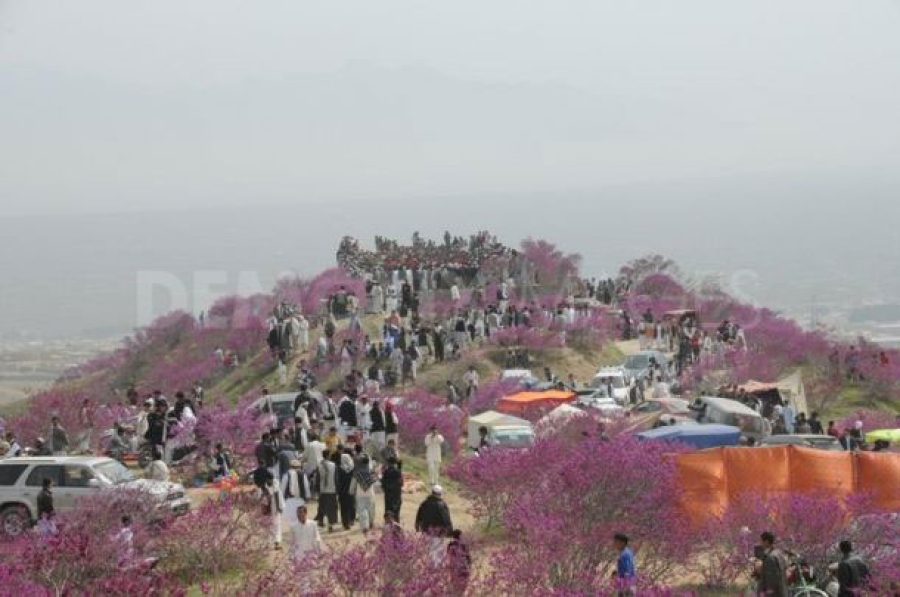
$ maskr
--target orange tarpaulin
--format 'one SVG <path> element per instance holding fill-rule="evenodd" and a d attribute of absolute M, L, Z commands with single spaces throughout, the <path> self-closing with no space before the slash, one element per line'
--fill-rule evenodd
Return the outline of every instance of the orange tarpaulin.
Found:
<path fill-rule="evenodd" d="M 763 494 L 825 492 L 829 494 L 844 497 L 853 493 L 866 492 L 871 494 L 877 506 L 894 511 L 900 510 L 900 454 L 831 452 L 793 446 L 763 448 L 718 448 L 676 455 L 677 467 L 685 511 L 695 522 L 722 513 L 730 502 L 747 493 Z"/>
<path fill-rule="evenodd" d="M 570 391 L 549 390 L 547 391 L 526 391 L 504 397 L 498 402 L 497 411 L 508 414 L 520 414 L 531 408 L 538 407 L 554 408 L 562 404 L 574 401 L 575 393 Z"/>

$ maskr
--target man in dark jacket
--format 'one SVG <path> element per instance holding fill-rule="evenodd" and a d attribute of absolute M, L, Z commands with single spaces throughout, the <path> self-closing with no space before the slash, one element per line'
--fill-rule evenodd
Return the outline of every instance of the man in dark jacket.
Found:
<path fill-rule="evenodd" d="M 385 419 L 384 414 L 380 407 L 379 403 L 377 401 L 373 402 L 369 415 L 371 423 L 370 432 L 379 449 L 384 448 L 386 435 L 385 430 Z"/>
<path fill-rule="evenodd" d="M 277 462 L 277 453 L 271 439 L 270 433 L 267 432 L 262 434 L 261 440 L 255 450 L 255 456 L 257 460 L 258 468 L 264 468 L 269 469 L 274 478 L 277 472 L 276 468 Z"/>
<path fill-rule="evenodd" d="M 51 478 L 44 478 L 42 482 L 42 489 L 39 493 L 36 500 L 37 510 L 37 518 L 39 519 L 43 518 L 45 514 L 51 517 L 54 515 L 53 495 L 51 490 L 53 482 Z"/>
<path fill-rule="evenodd" d="M 356 408 L 353 396 L 345 395 L 339 403 L 338 408 L 338 417 L 345 427 L 351 430 L 356 428 L 358 426 Z"/>
<path fill-rule="evenodd" d="M 852 545 L 850 541 L 840 541 L 839 548 L 842 556 L 837 569 L 837 579 L 839 583 L 839 588 L 838 597 L 851 597 L 859 595 L 864 591 L 869 575 L 869 571 L 867 566 L 859 556 L 853 553 Z"/>
<path fill-rule="evenodd" d="M 416 531 L 442 537 L 449 536 L 453 529 L 452 523 L 448 506 L 442 498 L 443 491 L 441 485 L 434 485 L 432 492 L 420 506 L 417 513 L 415 523 Z"/>
<path fill-rule="evenodd" d="M 761 536 L 760 552 L 755 573 L 757 580 L 757 594 L 769 597 L 788 597 L 787 578 L 787 561 L 785 555 L 775 547 L 775 536 L 769 532 L 764 532 Z"/>
<path fill-rule="evenodd" d="M 395 520 L 399 520 L 402 501 L 402 495 L 403 479 L 398 460 L 394 457 L 389 457 L 385 468 L 382 473 L 381 482 L 384 495 L 384 512 L 394 512 Z"/>
<path fill-rule="evenodd" d="M 155 402 L 155 410 L 147 415 L 147 430 L 144 438 L 153 446 L 159 446 L 161 449 L 165 444 L 167 432 L 167 419 L 166 421 L 167 405 L 163 402 Z"/>

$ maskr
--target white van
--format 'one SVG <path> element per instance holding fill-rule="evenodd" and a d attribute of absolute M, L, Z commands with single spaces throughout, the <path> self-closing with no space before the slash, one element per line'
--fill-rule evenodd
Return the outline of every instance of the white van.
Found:
<path fill-rule="evenodd" d="M 487 437 L 488 443 L 492 446 L 518 448 L 529 447 L 534 441 L 534 432 L 532 424 L 527 420 L 494 411 L 486 411 L 486 412 L 470 417 L 468 423 L 467 447 L 476 451 L 480 446 L 480 429 L 484 427 L 488 430 Z"/>
<path fill-rule="evenodd" d="M 614 399 L 620 405 L 627 403 L 628 399 L 628 381 L 624 369 L 620 367 L 608 367 L 600 369 L 596 375 L 590 380 L 589 387 L 593 389 L 606 389 L 608 395 L 611 390 L 611 394 L 606 397 Z"/>

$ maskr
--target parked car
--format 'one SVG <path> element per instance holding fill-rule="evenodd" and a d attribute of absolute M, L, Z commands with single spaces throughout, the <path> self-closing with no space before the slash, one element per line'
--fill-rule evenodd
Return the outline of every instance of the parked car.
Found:
<path fill-rule="evenodd" d="M 605 388 L 607 397 L 615 399 L 619 404 L 625 404 L 628 399 L 628 382 L 625 371 L 622 367 L 607 367 L 599 370 L 597 374 L 593 377 L 589 384 L 591 388 L 596 389 Z"/>
<path fill-rule="evenodd" d="M 60 513 L 74 508 L 79 499 L 98 491 L 142 490 L 158 502 L 158 507 L 174 514 L 184 514 L 190 510 L 190 501 L 182 484 L 135 478 L 132 472 L 118 461 L 104 457 L 70 456 L 55 456 L 51 457 L 22 457 L 0 460 L 0 527 L 7 536 L 19 536 L 34 521 L 37 510 L 37 498 L 45 478 L 50 478 L 53 482 L 54 509 Z"/>
<path fill-rule="evenodd" d="M 718 447 L 738 445 L 741 435 L 741 430 L 732 426 L 714 424 L 702 425 L 697 424 L 691 425 L 685 425 L 663 426 L 636 434 L 638 438 L 645 441 L 669 441 L 680 442 L 696 449 L 704 449 Z"/>
<path fill-rule="evenodd" d="M 531 370 L 527 369 L 504 369 L 501 374 L 501 380 L 515 380 L 534 379 L 534 376 Z"/>
<path fill-rule="evenodd" d="M 699 399 L 704 406 L 701 423 L 713 423 L 725 425 L 730 425 L 740 428 L 744 436 L 753 438 L 758 441 L 771 434 L 771 426 L 767 420 L 754 410 L 735 400 L 719 397 L 704 396 Z"/>
<path fill-rule="evenodd" d="M 277 420 L 276 428 L 283 428 L 292 426 L 295 416 L 294 405 L 294 401 L 300 392 L 293 392 L 291 393 L 285 393 L 273 394 L 261 397 L 254 402 L 250 407 L 260 413 L 266 415 L 273 413 Z M 317 391 L 309 391 L 310 398 L 320 402 L 324 399 L 322 394 Z"/>
<path fill-rule="evenodd" d="M 581 407 L 595 409 L 605 416 L 611 417 L 624 415 L 625 409 L 620 405 L 616 399 L 607 396 L 605 391 L 597 391 L 588 395 L 579 395 L 576 399 L 576 404 Z"/>
<path fill-rule="evenodd" d="M 635 429 L 651 429 L 661 420 L 667 424 L 693 421 L 693 417 L 687 401 L 677 398 L 648 399 L 632 407 L 629 411 Z"/>
<path fill-rule="evenodd" d="M 774 446 L 793 445 L 829 451 L 845 451 L 837 438 L 827 435 L 800 434 L 790 435 L 785 434 L 783 435 L 771 435 L 763 439 L 759 442 L 759 446 Z"/>
<path fill-rule="evenodd" d="M 644 382 L 650 378 L 650 370 L 652 361 L 659 365 L 664 377 L 667 377 L 668 365 L 668 361 L 666 357 L 662 352 L 654 350 L 647 350 L 628 356 L 622 366 L 625 377 L 629 382 Z"/>

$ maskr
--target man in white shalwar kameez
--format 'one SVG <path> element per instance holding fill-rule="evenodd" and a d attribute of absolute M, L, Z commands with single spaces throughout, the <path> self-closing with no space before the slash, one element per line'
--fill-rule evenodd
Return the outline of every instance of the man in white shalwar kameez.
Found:
<path fill-rule="evenodd" d="M 299 560 L 309 553 L 319 553 L 325 550 L 325 546 L 320 534 L 317 523 L 313 520 L 308 519 L 307 507 L 303 505 L 296 508 L 296 521 L 291 527 L 291 532 L 293 536 L 293 543 L 291 549 L 291 554 L 293 558 Z"/>

